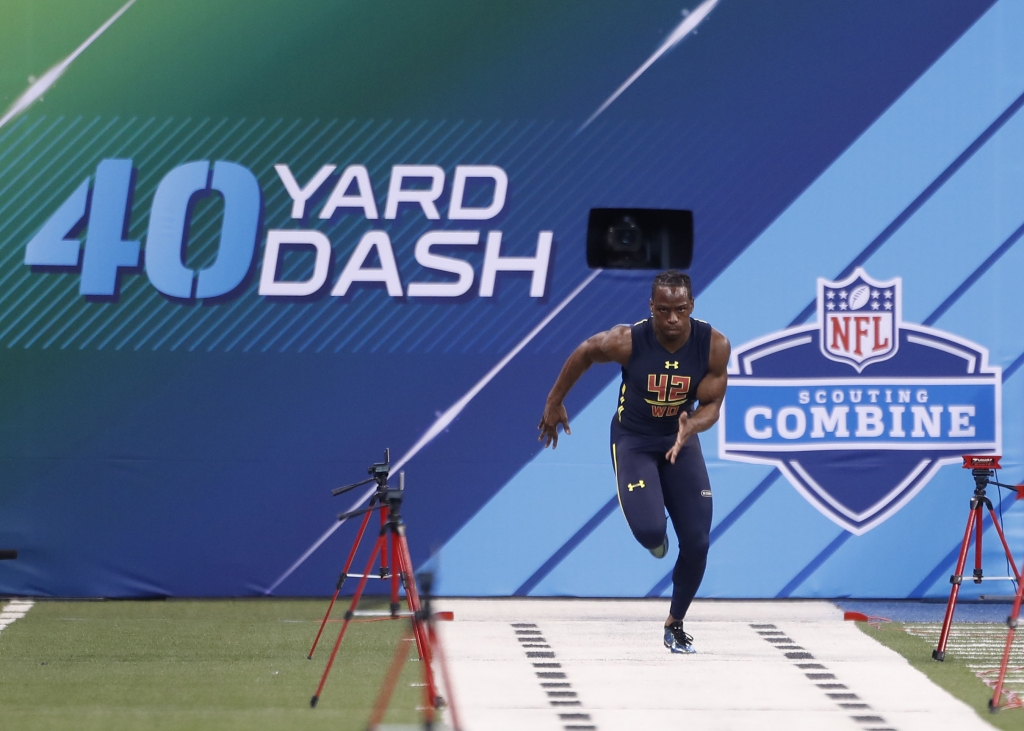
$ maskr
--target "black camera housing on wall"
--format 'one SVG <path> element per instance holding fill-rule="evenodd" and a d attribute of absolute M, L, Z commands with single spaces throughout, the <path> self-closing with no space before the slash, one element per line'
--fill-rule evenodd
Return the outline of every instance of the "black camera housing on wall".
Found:
<path fill-rule="evenodd" d="M 625 208 L 595 208 L 590 211 L 587 234 L 587 264 L 589 268 L 624 269 L 686 269 L 691 265 L 693 246 L 693 213 L 687 210 Z"/>

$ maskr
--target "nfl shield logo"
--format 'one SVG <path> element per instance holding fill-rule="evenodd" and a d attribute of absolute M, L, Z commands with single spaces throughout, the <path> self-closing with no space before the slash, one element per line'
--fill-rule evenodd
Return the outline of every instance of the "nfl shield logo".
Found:
<path fill-rule="evenodd" d="M 814 508 L 853 534 L 862 535 L 894 514 L 930 481 L 943 464 L 959 463 L 961 455 L 1001 452 L 1001 368 L 989 365 L 985 347 L 951 333 L 901 319 L 902 279 L 878 281 L 859 268 L 850 276 L 837 281 L 817 279 L 818 322 L 797 325 L 766 335 L 734 348 L 729 367 L 729 386 L 719 421 L 719 456 L 724 459 L 773 465 Z"/>
<path fill-rule="evenodd" d="M 901 279 L 897 278 L 884 282 L 871 279 L 863 269 L 858 268 L 846 279 L 832 282 L 819 278 L 817 282 L 817 301 L 818 321 L 821 326 L 820 339 L 821 352 L 829 359 L 851 365 L 860 373 L 869 364 L 892 358 L 898 351 L 901 298 Z"/>

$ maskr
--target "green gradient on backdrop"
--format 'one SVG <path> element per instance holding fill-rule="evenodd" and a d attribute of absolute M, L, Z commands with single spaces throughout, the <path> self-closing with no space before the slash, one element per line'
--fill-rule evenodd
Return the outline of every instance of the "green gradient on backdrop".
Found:
<path fill-rule="evenodd" d="M 579 100 L 592 98 L 595 106 L 608 94 L 607 82 L 594 73 L 594 56 L 608 59 L 614 75 L 626 75 L 622 46 L 653 50 L 680 16 L 662 3 L 588 3 L 583 13 L 578 4 L 531 1 L 487 4 L 476 0 L 389 0 L 387 13 L 373 0 L 297 0 L 289 2 L 140 0 L 77 60 L 36 108 L 49 114 L 186 116 L 190 115 L 390 117 L 397 116 L 512 118 L 580 116 Z M 27 86 L 27 76 L 37 76 L 71 52 L 122 4 L 98 0 L 72 3 L 4 0 L 3 16 L 14 20 L 0 29 L 1 59 L 0 104 L 6 108 Z"/>
<path fill-rule="evenodd" d="M 125 0 L 15 0 L 0 0 L 0 100 L 0 112 L 5 110 L 30 86 L 29 77 L 38 77 L 66 57 L 119 8 Z"/>

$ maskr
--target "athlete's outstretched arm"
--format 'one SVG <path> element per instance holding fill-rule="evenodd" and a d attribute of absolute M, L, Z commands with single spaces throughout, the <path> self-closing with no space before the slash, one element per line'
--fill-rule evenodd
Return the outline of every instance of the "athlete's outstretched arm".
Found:
<path fill-rule="evenodd" d="M 696 395 L 699 405 L 691 416 L 684 411 L 680 414 L 678 431 L 675 445 L 666 453 L 666 457 L 673 465 L 681 448 L 692 435 L 707 430 L 718 421 L 721 407 L 727 389 L 727 367 L 731 351 L 731 347 L 727 338 L 716 330 L 712 329 L 710 350 L 707 373 L 698 385 Z"/>
<path fill-rule="evenodd" d="M 565 397 L 572 387 L 587 369 L 594 363 L 616 362 L 622 365 L 628 364 L 632 349 L 632 339 L 630 326 L 620 325 L 609 330 L 594 335 L 579 345 L 569 357 L 563 366 L 548 396 L 539 426 L 540 434 L 538 440 L 544 442 L 545 447 L 557 448 L 558 434 L 558 425 L 561 424 L 566 434 L 571 434 L 567 414 L 563 402 Z"/>

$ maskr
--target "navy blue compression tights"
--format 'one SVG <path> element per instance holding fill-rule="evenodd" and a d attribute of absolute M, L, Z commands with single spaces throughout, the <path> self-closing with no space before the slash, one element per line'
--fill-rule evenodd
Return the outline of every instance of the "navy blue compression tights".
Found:
<path fill-rule="evenodd" d="M 649 549 L 661 546 L 667 533 L 666 508 L 678 540 L 679 552 L 672 575 L 673 590 L 670 614 L 676 619 L 682 620 L 698 589 L 705 571 L 712 517 L 712 502 L 710 484 L 697 435 L 690 438 L 672 465 L 664 456 L 675 440 L 675 436 L 646 436 L 627 431 L 613 418 L 611 432 L 612 455 L 620 504 L 630 529 L 640 544 Z"/>

